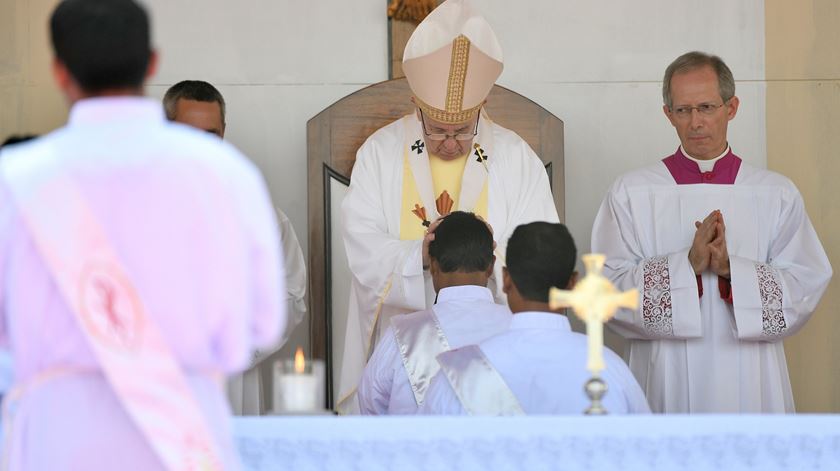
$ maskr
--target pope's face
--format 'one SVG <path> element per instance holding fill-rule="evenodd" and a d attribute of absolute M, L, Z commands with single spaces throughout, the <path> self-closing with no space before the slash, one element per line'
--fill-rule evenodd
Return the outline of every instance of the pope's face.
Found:
<path fill-rule="evenodd" d="M 476 116 L 467 122 L 459 124 L 448 124 L 439 122 L 431 119 L 424 114 L 421 123 L 425 123 L 424 142 L 429 153 L 447 161 L 466 155 L 472 148 L 473 139 L 465 140 L 459 140 L 454 137 L 459 134 L 466 135 L 473 135 L 476 129 L 476 123 L 479 118 L 476 112 Z M 431 139 L 429 135 L 446 135 L 447 137 L 441 140 Z"/>
<path fill-rule="evenodd" d="M 176 109 L 174 121 L 185 124 L 216 135 L 223 139 L 225 127 L 222 118 L 220 106 L 218 102 L 208 102 L 185 99 L 179 99 L 176 104 Z"/>
<path fill-rule="evenodd" d="M 674 74 L 671 80 L 671 93 L 672 107 L 664 106 L 663 110 L 671 123 L 675 128 L 684 149 L 691 157 L 702 160 L 710 160 L 720 155 L 727 148 L 727 130 L 728 122 L 735 117 L 739 104 L 738 97 L 733 97 L 725 103 L 720 95 L 717 76 L 712 67 L 708 66 Z"/>

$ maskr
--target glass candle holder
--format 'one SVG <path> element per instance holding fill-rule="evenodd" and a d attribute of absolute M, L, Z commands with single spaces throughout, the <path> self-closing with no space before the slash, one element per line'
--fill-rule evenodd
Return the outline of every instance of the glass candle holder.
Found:
<path fill-rule="evenodd" d="M 325 373 L 324 362 L 319 360 L 312 360 L 306 361 L 303 356 L 302 348 L 298 348 L 294 360 L 280 360 L 275 362 L 274 371 L 273 398 L 273 411 L 282 414 L 321 413 L 324 409 L 324 399 Z"/>

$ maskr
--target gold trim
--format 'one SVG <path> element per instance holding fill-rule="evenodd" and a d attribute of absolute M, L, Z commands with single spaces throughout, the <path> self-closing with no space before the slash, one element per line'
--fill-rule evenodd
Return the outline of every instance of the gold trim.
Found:
<path fill-rule="evenodd" d="M 421 99 L 414 94 L 415 103 L 423 112 L 427 116 L 435 121 L 446 124 L 459 124 L 467 122 L 471 120 L 481 108 L 484 103 L 483 101 L 476 106 L 467 110 L 455 112 L 449 112 L 435 108 L 421 100 Z"/>
<path fill-rule="evenodd" d="M 449 73 L 447 87 L 447 92 L 445 104 L 445 111 L 451 113 L 458 112 L 462 110 L 466 76 L 469 60 L 470 40 L 464 35 L 460 35 L 453 40 Z"/>

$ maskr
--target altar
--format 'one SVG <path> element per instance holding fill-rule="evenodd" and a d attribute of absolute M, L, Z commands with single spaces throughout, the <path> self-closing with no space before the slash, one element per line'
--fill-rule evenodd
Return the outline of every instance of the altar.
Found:
<path fill-rule="evenodd" d="M 324 470 L 524 470 L 705 470 L 712 471 L 757 470 L 840 470 L 840 416 L 826 415 L 651 415 L 647 416 L 623 416 L 439 417 L 239 417 L 234 420 L 235 437 L 246 471 L 289 469 L 297 471 Z"/>

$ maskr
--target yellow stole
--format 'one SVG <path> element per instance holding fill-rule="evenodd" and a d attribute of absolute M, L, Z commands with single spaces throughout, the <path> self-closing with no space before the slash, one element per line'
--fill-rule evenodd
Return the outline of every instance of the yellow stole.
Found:
<path fill-rule="evenodd" d="M 434 193 L 439 199 L 445 190 L 453 201 L 452 210 L 470 211 L 487 220 L 488 192 L 488 184 L 485 182 L 474 208 L 458 208 L 464 170 L 470 153 L 454 160 L 446 161 L 435 156 L 429 155 L 429 161 Z M 403 171 L 403 185 L 400 222 L 400 240 L 417 240 L 423 238 L 426 228 L 422 223 L 422 219 L 413 212 L 416 204 L 423 206 L 408 159 L 408 152 L 404 154 Z"/>

